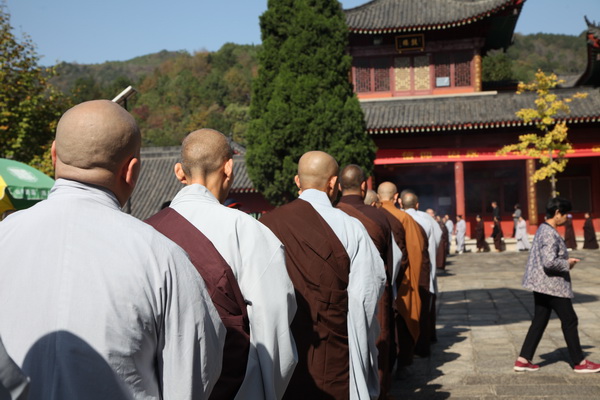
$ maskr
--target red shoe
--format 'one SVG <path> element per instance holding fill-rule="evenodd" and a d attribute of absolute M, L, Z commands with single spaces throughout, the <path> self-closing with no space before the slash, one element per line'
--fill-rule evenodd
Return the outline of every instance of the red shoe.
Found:
<path fill-rule="evenodd" d="M 599 364 L 586 360 L 585 359 L 583 364 L 577 365 L 574 368 L 574 372 L 579 373 L 595 373 L 600 372 L 600 364 Z"/>
<path fill-rule="evenodd" d="M 518 372 L 531 372 L 538 371 L 540 367 L 538 366 L 540 365 L 535 365 L 528 361 L 524 363 L 518 360 L 516 362 L 515 360 L 514 370 Z"/>

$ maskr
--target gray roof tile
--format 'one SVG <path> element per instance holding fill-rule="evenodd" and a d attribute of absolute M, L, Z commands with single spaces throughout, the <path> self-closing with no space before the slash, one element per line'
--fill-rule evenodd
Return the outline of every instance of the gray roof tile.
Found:
<path fill-rule="evenodd" d="M 445 25 L 455 26 L 476 21 L 515 4 L 517 0 L 373 0 L 363 5 L 350 9 L 345 10 L 346 20 L 351 31 L 389 30 L 398 31 L 402 28 L 441 28 Z"/>
<path fill-rule="evenodd" d="M 524 126 L 523 122 L 515 116 L 515 112 L 522 108 L 531 108 L 536 95 L 532 93 L 526 93 L 519 95 L 515 93 L 506 93 L 484 92 L 478 95 L 446 97 L 434 96 L 422 98 L 372 101 L 362 101 L 361 106 L 364 112 L 368 131 L 372 134 L 383 134 L 403 132 L 419 132 L 446 131 L 458 128 L 462 129 L 489 128 L 508 126 Z M 600 91 L 596 89 L 582 88 L 569 88 L 554 91 L 561 97 L 570 97 L 577 92 L 587 92 L 589 96 L 585 99 L 577 99 L 570 103 L 571 113 L 567 116 L 561 115 L 569 121 L 600 121 Z"/>

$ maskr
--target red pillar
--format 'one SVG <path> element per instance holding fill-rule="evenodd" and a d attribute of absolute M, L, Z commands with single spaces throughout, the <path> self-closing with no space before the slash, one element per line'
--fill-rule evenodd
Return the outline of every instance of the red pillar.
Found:
<path fill-rule="evenodd" d="M 465 206 L 464 175 L 464 171 L 463 162 L 455 162 L 454 165 L 455 189 L 456 197 L 456 215 L 462 215 L 465 219 Z"/>
<path fill-rule="evenodd" d="M 538 222 L 537 196 L 536 189 L 536 185 L 532 178 L 533 174 L 535 173 L 536 167 L 534 159 L 527 159 L 526 162 L 527 193 L 527 203 L 529 220 L 528 223 L 528 233 L 534 233 L 537 228 Z"/>

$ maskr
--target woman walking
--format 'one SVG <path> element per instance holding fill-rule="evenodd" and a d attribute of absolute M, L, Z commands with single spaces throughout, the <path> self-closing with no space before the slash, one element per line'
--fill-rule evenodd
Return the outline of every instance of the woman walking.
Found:
<path fill-rule="evenodd" d="M 520 216 L 517 224 L 515 237 L 517 241 L 517 251 L 527 251 L 530 249 L 530 245 L 528 237 L 527 228 L 527 224 L 525 220 Z"/>
<path fill-rule="evenodd" d="M 563 333 L 575 373 L 592 373 L 600 371 L 600 365 L 589 361 L 585 360 L 579 339 L 578 330 L 578 319 L 573 307 L 571 300 L 574 296 L 571 286 L 570 271 L 579 260 L 575 258 L 569 258 L 567 248 L 564 241 L 555 228 L 565 224 L 567 219 L 567 214 L 571 209 L 571 203 L 564 198 L 556 197 L 549 201 L 546 210 L 546 222 L 542 223 L 536 232 L 530 252 L 523 281 L 523 287 L 533 290 L 535 308 L 532 322 L 524 342 L 519 356 L 514 365 L 514 371 L 538 371 L 540 366 L 532 364 L 532 359 L 539 343 L 547 326 L 552 310 L 556 312 L 560 320 Z"/>

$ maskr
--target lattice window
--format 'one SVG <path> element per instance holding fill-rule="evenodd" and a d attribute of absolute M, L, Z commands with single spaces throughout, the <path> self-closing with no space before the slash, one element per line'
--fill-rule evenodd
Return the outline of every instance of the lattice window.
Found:
<path fill-rule="evenodd" d="M 394 61 L 394 71 L 395 91 L 408 91 L 411 89 L 410 58 L 408 57 L 397 57 Z"/>
<path fill-rule="evenodd" d="M 428 90 L 431 88 L 430 81 L 430 77 L 429 56 L 415 56 L 414 59 L 414 84 L 415 90 Z"/>
<path fill-rule="evenodd" d="M 464 86 L 471 86 L 471 60 L 472 58 L 470 54 L 466 53 L 460 53 L 455 55 L 455 65 L 454 76 L 455 86 L 459 87 Z"/>
<path fill-rule="evenodd" d="M 451 74 L 451 67 L 452 61 L 450 55 L 446 53 L 439 53 L 434 56 L 436 87 L 449 87 L 451 84 L 450 80 Z"/>
<path fill-rule="evenodd" d="M 389 59 L 385 58 L 379 58 L 377 59 L 373 59 L 372 62 L 374 73 L 374 91 L 390 91 L 390 86 Z"/>
<path fill-rule="evenodd" d="M 365 59 L 355 59 L 355 89 L 357 93 L 366 92 L 371 92 L 371 72 L 369 60 Z"/>

